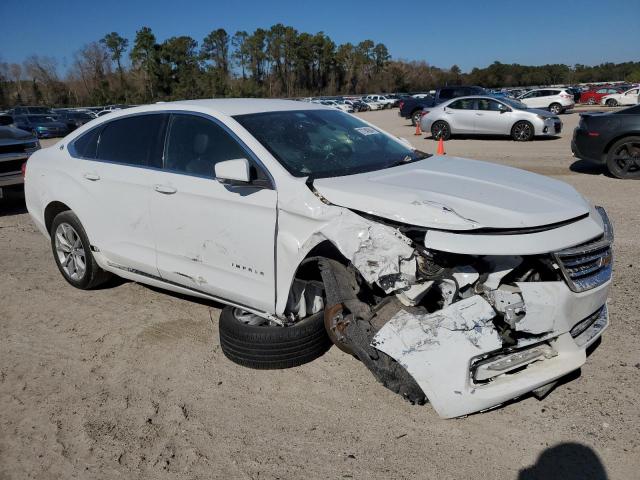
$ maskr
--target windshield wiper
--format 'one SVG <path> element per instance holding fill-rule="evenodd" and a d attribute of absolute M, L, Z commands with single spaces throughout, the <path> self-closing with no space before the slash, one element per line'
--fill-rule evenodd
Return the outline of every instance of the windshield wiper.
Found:
<path fill-rule="evenodd" d="M 424 152 L 416 151 L 416 156 L 407 155 L 402 159 L 391 164 L 387 167 L 389 168 L 406 164 L 421 160 L 431 157 L 432 155 Z"/>

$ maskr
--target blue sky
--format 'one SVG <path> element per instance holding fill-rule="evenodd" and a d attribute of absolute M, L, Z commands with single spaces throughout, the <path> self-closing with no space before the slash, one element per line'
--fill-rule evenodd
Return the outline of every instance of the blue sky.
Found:
<path fill-rule="evenodd" d="M 426 61 L 435 66 L 448 67 L 457 63 L 465 72 L 476 66 L 483 67 L 495 61 L 536 65 L 546 63 L 591 64 L 640 60 L 640 0 L 575 1 L 533 2 L 455 0 L 434 2 L 422 0 L 400 2 L 372 0 L 357 2 L 325 0 L 308 1 L 200 0 L 104 0 L 100 2 L 71 0 L 0 0 L 0 61 L 20 62 L 30 54 L 52 56 L 59 60 L 62 70 L 71 60 L 74 52 L 84 44 L 100 38 L 113 30 L 132 40 L 140 26 L 150 26 L 160 41 L 175 35 L 189 35 L 199 41 L 210 31 L 222 26 L 231 34 L 238 30 L 251 31 L 280 22 L 311 33 L 325 31 L 336 43 L 357 42 L 367 38 L 386 44 L 394 58 Z"/>

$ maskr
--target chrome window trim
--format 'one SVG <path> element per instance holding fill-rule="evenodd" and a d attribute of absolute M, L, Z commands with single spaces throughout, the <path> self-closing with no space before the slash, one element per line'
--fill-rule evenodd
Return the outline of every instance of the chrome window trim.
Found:
<path fill-rule="evenodd" d="M 138 112 L 127 115 L 123 115 L 113 119 L 106 120 L 82 133 L 67 144 L 67 150 L 70 156 L 77 159 L 144 169 L 194 177 L 215 180 L 213 177 L 207 177 L 164 169 L 164 156 L 166 149 L 168 134 L 168 128 L 166 128 L 163 136 L 162 161 L 162 167 L 160 168 L 100 159 L 96 158 L 90 158 L 79 155 L 75 147 L 75 142 L 97 129 L 104 129 L 108 124 L 122 119 L 145 115 L 163 115 L 182 114 L 198 116 L 204 118 L 213 122 L 220 127 L 233 138 L 248 155 L 249 159 L 264 171 L 269 182 L 272 190 L 276 190 L 276 186 L 275 181 L 269 170 L 254 152 L 229 127 L 218 119 L 206 113 L 187 110 L 172 109 L 168 110 L 163 110 L 143 112 Z M 99 146 L 100 138 L 98 138 L 97 147 Z"/>

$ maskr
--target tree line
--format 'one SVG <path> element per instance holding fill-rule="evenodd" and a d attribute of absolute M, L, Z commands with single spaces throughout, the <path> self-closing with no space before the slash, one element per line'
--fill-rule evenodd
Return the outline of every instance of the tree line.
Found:
<path fill-rule="evenodd" d="M 408 92 L 423 91 L 447 84 L 475 84 L 491 88 L 496 87 L 581 83 L 622 80 L 640 82 L 640 62 L 606 63 L 597 66 L 552 64 L 540 66 L 529 66 L 496 62 L 485 68 L 475 68 L 466 74 L 456 65 L 441 69 L 422 61 L 393 60 L 386 45 L 368 39 L 355 44 L 349 43 L 337 44 L 323 32 L 311 34 L 280 23 L 266 29 L 258 28 L 254 32 L 238 31 L 231 35 L 221 28 L 212 31 L 200 42 L 189 36 L 175 36 L 160 42 L 149 27 L 140 28 L 131 42 L 116 32 L 109 33 L 99 40 L 85 45 L 74 54 L 71 64 L 62 75 L 56 58 L 33 55 L 20 64 L 0 62 L 0 107 L 6 108 L 19 104 L 62 106 L 102 105 L 117 103 L 141 103 L 181 99 L 224 97 L 291 97 L 388 92 Z"/>

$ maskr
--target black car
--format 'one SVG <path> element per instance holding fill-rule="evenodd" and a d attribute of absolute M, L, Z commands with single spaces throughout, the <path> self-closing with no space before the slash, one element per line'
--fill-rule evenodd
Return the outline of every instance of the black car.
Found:
<path fill-rule="evenodd" d="M 70 132 L 87 123 L 97 117 L 89 112 L 69 110 L 56 110 L 55 115 L 58 121 L 66 124 L 69 132 Z"/>
<path fill-rule="evenodd" d="M 12 117 L 7 115 L 0 115 L 0 199 L 3 195 L 3 189 L 8 188 L 19 187 L 23 183 L 23 179 L 21 171 L 22 166 L 33 152 L 40 148 L 40 145 L 33 133 L 14 128 L 14 121 Z"/>
<path fill-rule="evenodd" d="M 65 122 L 58 121 L 55 114 L 50 115 L 15 115 L 13 116 L 16 127 L 29 132 L 34 132 L 38 138 L 47 138 L 62 137 L 68 134 L 69 130 Z"/>
<path fill-rule="evenodd" d="M 476 86 L 445 86 L 437 89 L 434 95 L 421 98 L 410 97 L 402 99 L 399 104 L 399 115 L 407 119 L 411 119 L 412 125 L 417 125 L 423 108 L 428 108 L 454 98 L 465 96 L 480 95 L 486 95 L 490 94 L 482 87 Z"/>
<path fill-rule="evenodd" d="M 578 158 L 600 164 L 605 164 L 612 175 L 618 178 L 635 178 L 640 179 L 640 104 L 617 112 L 597 113 L 582 113 L 580 121 L 574 132 L 571 147 L 574 155 Z"/>

